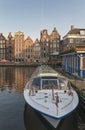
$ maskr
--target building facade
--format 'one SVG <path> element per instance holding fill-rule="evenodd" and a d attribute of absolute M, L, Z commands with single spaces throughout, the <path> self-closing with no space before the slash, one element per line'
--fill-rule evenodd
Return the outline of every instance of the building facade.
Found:
<path fill-rule="evenodd" d="M 5 36 L 1 33 L 0 34 L 0 60 L 6 60 L 6 51 L 7 53 L 6 48 L 6 40 Z"/>
<path fill-rule="evenodd" d="M 33 40 L 29 37 L 28 36 L 24 42 L 24 48 L 23 52 L 24 56 L 24 61 L 27 62 L 34 62 L 34 53 L 33 44 Z"/>
<path fill-rule="evenodd" d="M 76 46 L 85 45 L 85 32 L 84 34 L 85 30 L 85 29 L 77 28 L 76 28 L 72 25 L 70 30 L 63 38 L 63 45 L 61 46 L 63 46 L 62 50 L 63 52 L 68 50 L 72 50 L 75 49 Z"/>
<path fill-rule="evenodd" d="M 60 40 L 60 36 L 57 30 L 55 29 L 57 28 L 54 28 L 49 38 L 50 38 L 50 53 L 52 54 L 56 52 L 56 51 L 59 52 Z"/>
<path fill-rule="evenodd" d="M 41 53 L 41 57 L 42 63 L 44 63 L 48 61 L 49 57 L 49 36 L 47 30 L 43 30 L 42 32 L 41 30 L 40 39 Z"/>
<path fill-rule="evenodd" d="M 7 56 L 6 54 L 7 60 L 12 61 L 14 61 L 14 38 L 12 36 L 11 32 L 8 34 L 6 46 L 7 50 Z"/>
<path fill-rule="evenodd" d="M 23 62 L 24 60 L 24 56 L 23 52 L 24 48 L 24 33 L 19 31 L 20 32 L 16 32 L 14 38 L 15 39 L 14 46 L 14 52 L 15 62 Z"/>
<path fill-rule="evenodd" d="M 41 31 L 40 40 L 41 52 L 41 56 L 42 62 L 48 62 L 51 54 L 56 53 L 57 50 L 59 53 L 60 40 L 60 36 L 57 30 L 56 29 L 55 27 L 50 35 L 49 36 L 47 30 L 45 30 Z"/>
<path fill-rule="evenodd" d="M 41 49 L 40 42 L 37 38 L 34 43 L 34 47 L 33 45 L 34 49 L 34 62 L 41 63 L 42 59 L 41 61 Z"/>
<path fill-rule="evenodd" d="M 62 67 L 65 72 L 69 72 L 71 74 L 75 76 L 76 75 L 80 77 L 85 77 L 85 29 L 74 28 L 74 26 L 71 26 L 71 30 L 64 36 L 63 41 L 63 49 L 61 50 L 62 60 Z"/>

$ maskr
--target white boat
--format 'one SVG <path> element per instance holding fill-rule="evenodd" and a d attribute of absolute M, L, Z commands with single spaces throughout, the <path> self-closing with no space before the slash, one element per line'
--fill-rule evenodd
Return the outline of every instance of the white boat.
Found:
<path fill-rule="evenodd" d="M 42 66 L 38 67 L 34 74 L 32 76 L 30 80 L 28 81 L 24 90 L 24 96 L 25 100 L 33 109 L 41 114 L 55 129 L 57 127 L 61 119 L 63 119 L 69 115 L 73 113 L 73 111 L 77 108 L 79 101 L 78 96 L 76 92 L 71 86 L 69 81 L 66 77 L 62 76 L 51 68 L 52 67 L 45 66 Z"/>

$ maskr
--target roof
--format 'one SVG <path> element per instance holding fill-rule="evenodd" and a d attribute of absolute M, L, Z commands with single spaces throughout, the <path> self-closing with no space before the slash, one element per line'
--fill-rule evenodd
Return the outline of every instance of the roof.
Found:
<path fill-rule="evenodd" d="M 85 31 L 85 29 L 75 28 L 73 29 L 72 29 L 66 34 L 80 34 L 80 31 Z"/>
<path fill-rule="evenodd" d="M 0 40 L 6 40 L 5 36 L 2 34 L 4 33 L 0 33 Z"/>
<path fill-rule="evenodd" d="M 70 35 L 81 35 L 85 36 L 85 28 L 76 28 L 73 26 L 71 26 L 71 28 L 69 32 L 63 37 L 63 39 Z"/>
<path fill-rule="evenodd" d="M 24 40 L 27 41 L 28 40 L 32 42 L 33 44 L 33 41 L 31 37 L 29 36 Z"/>

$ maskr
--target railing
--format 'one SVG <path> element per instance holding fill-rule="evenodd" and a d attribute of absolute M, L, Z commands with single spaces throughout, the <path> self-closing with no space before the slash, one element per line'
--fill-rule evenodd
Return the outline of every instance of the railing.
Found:
<path fill-rule="evenodd" d="M 60 53 L 62 53 L 70 51 L 75 51 L 76 47 L 80 47 L 81 46 L 85 47 L 85 40 L 84 42 L 76 43 L 75 43 L 70 46 L 64 48 L 66 49 L 61 50 Z M 67 44 L 70 45 L 70 43 Z"/>

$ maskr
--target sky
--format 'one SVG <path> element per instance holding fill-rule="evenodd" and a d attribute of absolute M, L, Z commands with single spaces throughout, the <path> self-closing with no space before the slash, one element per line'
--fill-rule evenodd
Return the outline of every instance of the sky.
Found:
<path fill-rule="evenodd" d="M 0 0 L 0 32 L 2 32 L 5 37 L 7 37 L 9 32 L 12 32 L 13 37 L 15 33 L 15 32 L 22 31 L 20 32 L 24 32 L 25 37 L 31 36 L 30 37 L 35 41 L 37 37 L 39 40 L 40 36 L 40 31 L 44 30 L 42 29 L 47 29 L 49 35 L 53 30 L 55 26 L 57 30 L 61 36 L 61 39 L 70 29 L 71 25 L 74 25 L 75 28 L 85 28 L 85 0 Z"/>

